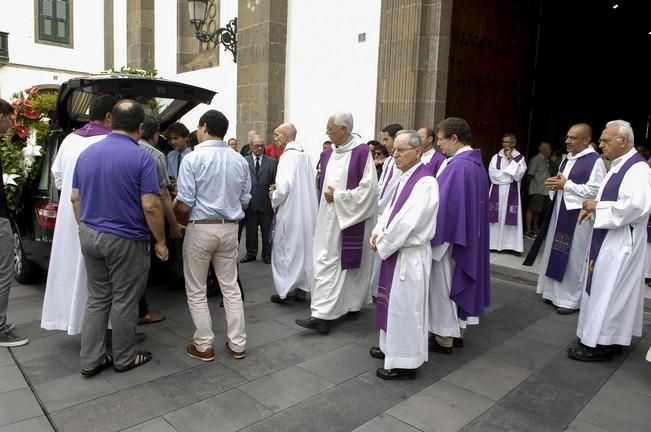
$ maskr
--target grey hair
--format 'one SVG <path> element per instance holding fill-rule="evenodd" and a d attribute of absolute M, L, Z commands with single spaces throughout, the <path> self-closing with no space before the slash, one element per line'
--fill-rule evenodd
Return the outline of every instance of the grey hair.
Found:
<path fill-rule="evenodd" d="M 408 135 L 408 144 L 413 148 L 422 148 L 423 144 L 422 140 L 415 130 L 399 130 L 396 134 L 396 138 L 401 135 Z"/>
<path fill-rule="evenodd" d="M 285 123 L 278 127 L 284 134 L 286 134 L 289 141 L 295 141 L 297 133 L 296 127 L 291 123 Z"/>
<path fill-rule="evenodd" d="M 622 136 L 627 140 L 629 144 L 634 145 L 634 135 L 632 127 L 630 123 L 626 121 L 622 120 L 615 120 L 609 121 L 606 125 L 606 129 L 614 126 L 618 127 L 618 136 Z"/>
<path fill-rule="evenodd" d="M 335 126 L 342 127 L 346 128 L 349 135 L 352 134 L 354 122 L 353 124 L 353 115 L 349 112 L 345 112 L 339 111 L 330 116 L 334 121 Z"/>

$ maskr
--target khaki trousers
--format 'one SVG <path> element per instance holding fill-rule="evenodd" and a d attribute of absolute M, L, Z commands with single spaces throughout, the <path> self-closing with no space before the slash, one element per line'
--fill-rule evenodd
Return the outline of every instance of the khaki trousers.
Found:
<path fill-rule="evenodd" d="M 194 343 L 199 351 L 204 352 L 213 346 L 214 338 L 211 318 L 206 295 L 206 280 L 209 267 L 212 262 L 223 296 L 224 309 L 227 323 L 228 344 L 233 351 L 240 352 L 245 350 L 246 344 L 245 323 L 242 298 L 237 282 L 238 224 L 234 223 L 218 224 L 196 224 L 188 223 L 183 244 L 183 264 L 188 305 L 196 330 L 194 336 Z"/>

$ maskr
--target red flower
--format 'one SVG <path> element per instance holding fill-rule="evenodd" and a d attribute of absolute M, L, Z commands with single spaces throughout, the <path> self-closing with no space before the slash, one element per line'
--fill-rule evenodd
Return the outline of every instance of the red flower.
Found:
<path fill-rule="evenodd" d="M 14 128 L 14 132 L 22 139 L 26 139 L 29 135 L 29 129 L 23 125 L 18 125 Z"/>
<path fill-rule="evenodd" d="M 19 98 L 11 102 L 12 107 L 16 110 L 20 108 L 24 103 L 25 102 L 23 98 Z"/>
<path fill-rule="evenodd" d="M 39 90 L 39 89 L 35 87 L 31 87 L 27 89 L 26 88 L 25 93 L 30 96 L 38 92 Z"/>
<path fill-rule="evenodd" d="M 36 111 L 34 111 L 31 107 L 26 104 L 22 114 L 25 117 L 31 120 L 38 120 L 40 117 L 40 113 Z"/>

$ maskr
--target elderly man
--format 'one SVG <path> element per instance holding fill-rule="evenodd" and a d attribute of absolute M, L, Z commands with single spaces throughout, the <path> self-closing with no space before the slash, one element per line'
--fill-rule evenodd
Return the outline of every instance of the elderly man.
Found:
<path fill-rule="evenodd" d="M 28 343 L 29 339 L 17 336 L 14 332 L 14 324 L 6 322 L 10 288 L 14 277 L 14 269 L 13 265 L 14 255 L 13 246 L 14 242 L 13 235 L 9 218 L 9 209 L 6 196 L 4 189 L 4 178 L 2 166 L 2 161 L 0 158 L 0 347 L 15 347 L 24 345 Z M 14 113 L 14 109 L 11 104 L 0 98 L 0 133 L 5 133 L 10 127 Z"/>
<path fill-rule="evenodd" d="M 567 134 L 566 143 L 569 154 L 562 162 L 558 174 L 547 179 L 544 184 L 553 195 L 553 211 L 549 224 L 536 292 L 542 294 L 543 298 L 557 306 L 556 313 L 561 314 L 570 314 L 579 310 L 583 289 L 581 281 L 586 251 L 592 230 L 592 222 L 577 225 L 579 212 L 584 201 L 595 198 L 606 172 L 599 155 L 590 145 L 592 131 L 589 125 L 582 123 L 571 126 Z"/>
<path fill-rule="evenodd" d="M 329 332 L 332 321 L 344 315 L 349 319 L 356 319 L 363 305 L 371 300 L 369 286 L 372 252 L 366 244 L 374 226 L 377 209 L 377 178 L 373 161 L 366 145 L 352 135 L 353 117 L 349 112 L 339 112 L 329 117 L 326 130 L 334 146 L 321 154 L 320 202 L 313 248 L 314 272 L 315 282 L 311 298 L 311 317 L 305 320 L 301 319 L 296 320 L 297 325 L 325 334 Z"/>
<path fill-rule="evenodd" d="M 506 250 L 512 251 L 519 255 L 523 252 L 523 234 L 522 213 L 520 193 L 521 181 L 527 170 L 527 166 L 523 156 L 515 149 L 516 139 L 515 135 L 508 133 L 502 138 L 502 150 L 493 156 L 490 162 L 488 171 L 491 184 L 489 196 L 490 245 L 490 249 L 499 251 Z"/>
<path fill-rule="evenodd" d="M 271 264 L 271 254 L 270 231 L 273 218 L 273 211 L 269 194 L 269 189 L 275 180 L 278 161 L 263 154 L 265 142 L 263 137 L 257 135 L 253 137 L 251 147 L 253 153 L 245 157 L 249 167 L 251 182 L 251 199 L 248 207 L 245 212 L 246 242 L 246 256 L 239 261 L 245 263 L 256 260 L 258 249 L 258 228 L 260 229 L 262 246 L 261 255 L 264 264 Z"/>
<path fill-rule="evenodd" d="M 116 372 L 123 372 L 142 365 L 151 360 L 152 354 L 146 351 L 135 352 L 137 311 L 138 300 L 143 294 L 150 265 L 150 231 L 156 239 L 155 253 L 163 262 L 169 257 L 165 242 L 163 215 L 160 198 L 160 188 L 156 174 L 156 166 L 153 157 L 138 147 L 145 116 L 143 106 L 131 100 L 122 100 L 116 104 L 111 113 L 113 132 L 84 151 L 78 158 L 73 177 L 71 199 L 79 226 L 79 237 L 88 277 L 88 295 L 81 339 L 81 374 L 85 376 L 94 375 L 112 364 Z M 110 315 L 112 329 L 112 355 L 106 353 L 105 336 Z"/>
<path fill-rule="evenodd" d="M 197 130 L 199 143 L 181 164 L 175 208 L 176 213 L 190 216 L 183 244 L 183 259 L 187 300 L 193 322 L 196 328 L 193 343 L 186 346 L 186 355 L 205 362 L 214 360 L 212 321 L 206 297 L 206 280 L 210 264 L 212 264 L 223 295 L 223 302 L 227 325 L 226 351 L 236 359 L 244 359 L 246 344 L 245 324 L 241 292 L 237 285 L 238 221 L 244 217 L 244 210 L 250 201 L 251 181 L 247 161 L 239 154 L 231 150 L 223 140 L 228 128 L 228 120 L 220 111 L 210 110 L 201 116 Z"/>
<path fill-rule="evenodd" d="M 651 169 L 642 156 L 635 150 L 633 130 L 628 122 L 621 120 L 609 121 L 601 135 L 600 144 L 604 154 L 612 163 L 610 171 L 606 174 L 595 199 L 584 201 L 579 218 L 581 223 L 593 218 L 594 222 L 585 275 L 585 292 L 582 299 L 577 331 L 579 346 L 569 348 L 567 352 L 570 358 L 581 361 L 606 361 L 622 351 L 622 346 L 630 345 L 632 336 L 642 336 L 644 292 L 644 267 L 648 217 L 651 212 Z"/>
<path fill-rule="evenodd" d="M 435 176 L 443 163 L 446 159 L 446 156 L 435 148 L 435 140 L 436 142 L 435 132 L 430 128 L 422 127 L 417 132 L 423 143 L 423 154 L 421 158 L 421 162 L 428 167 L 432 175 Z"/>
<path fill-rule="evenodd" d="M 240 149 L 240 154 L 245 157 L 251 154 L 251 143 L 254 136 L 259 135 L 256 130 L 251 130 L 248 132 L 247 139 L 247 143 L 243 145 L 241 151 Z"/>
<path fill-rule="evenodd" d="M 448 157 L 437 173 L 440 194 L 436 233 L 431 243 L 433 261 L 430 280 L 429 315 L 430 338 L 429 350 L 450 355 L 454 346 L 463 346 L 463 332 L 467 325 L 476 323 L 490 302 L 488 215 L 488 186 L 480 150 L 471 148 L 471 128 L 463 118 L 447 118 L 438 125 L 437 137 L 440 148 Z"/>
<path fill-rule="evenodd" d="M 70 199 L 74 169 L 80 154 L 88 147 L 106 137 L 111 131 L 111 111 L 117 101 L 115 97 L 108 95 L 94 97 L 89 108 L 90 122 L 67 136 L 60 145 L 51 169 L 56 188 L 60 191 L 59 205 L 51 252 L 42 313 L 41 327 L 48 330 L 64 330 L 71 336 L 81 333 L 88 288 L 88 282 L 79 240 L 79 229 Z"/>
<path fill-rule="evenodd" d="M 286 149 L 278 164 L 275 184 L 270 187 L 271 204 L 275 212 L 275 224 L 272 230 L 272 272 L 276 293 L 270 297 L 273 303 L 283 303 L 289 300 L 305 301 L 306 293 L 310 292 L 314 281 L 312 257 L 313 240 L 317 210 L 317 193 L 313 180 L 315 171 L 303 146 L 295 141 L 297 131 L 292 123 L 284 123 L 274 130 L 274 138 Z"/>
<path fill-rule="evenodd" d="M 428 327 L 427 305 L 430 269 L 432 264 L 430 241 L 435 232 L 438 203 L 438 186 L 429 168 L 420 162 L 423 151 L 423 144 L 416 131 L 401 131 L 396 134 L 394 152 L 395 164 L 401 172 L 399 183 L 390 206 L 381 215 L 369 241 L 371 249 L 376 250 L 382 259 L 377 304 L 376 324 L 380 331 L 379 347 L 370 348 L 370 356 L 384 360 L 384 367 L 376 371 L 377 376 L 386 380 L 413 379 L 417 368 L 428 359 Z"/>

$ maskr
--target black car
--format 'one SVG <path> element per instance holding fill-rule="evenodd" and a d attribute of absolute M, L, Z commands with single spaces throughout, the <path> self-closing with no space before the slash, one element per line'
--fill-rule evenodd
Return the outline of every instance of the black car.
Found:
<path fill-rule="evenodd" d="M 58 208 L 58 192 L 55 188 L 50 169 L 60 144 L 67 134 L 87 123 L 89 106 L 94 95 L 111 94 L 121 99 L 126 98 L 142 103 L 147 112 L 156 114 L 159 119 L 162 132 L 196 106 L 202 103 L 210 104 L 216 92 L 195 86 L 157 78 L 116 75 L 100 75 L 72 79 L 62 84 L 59 90 L 57 102 L 57 110 L 59 129 L 52 131 L 44 146 L 44 153 L 40 173 L 34 183 L 24 187 L 17 206 L 16 214 L 11 219 L 14 236 L 15 268 L 15 279 L 22 283 L 28 283 L 42 276 L 48 267 L 52 241 Z"/>

